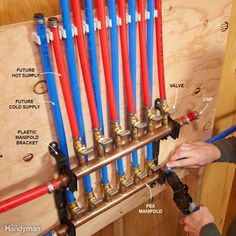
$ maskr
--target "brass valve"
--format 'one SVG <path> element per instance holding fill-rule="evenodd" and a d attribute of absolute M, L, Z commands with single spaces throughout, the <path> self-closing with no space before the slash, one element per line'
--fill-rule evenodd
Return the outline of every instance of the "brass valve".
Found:
<path fill-rule="evenodd" d="M 75 201 L 71 203 L 67 203 L 69 211 L 71 214 L 72 218 L 74 218 L 80 214 L 84 213 L 86 209 L 84 208 L 80 208 L 78 205 L 78 204 L 76 200 Z"/>
<path fill-rule="evenodd" d="M 159 98 L 155 100 L 155 108 L 159 110 L 161 115 L 163 119 L 162 120 L 163 125 L 166 127 L 168 126 L 168 123 L 169 115 L 175 112 L 173 109 L 172 111 L 168 105 L 166 100 L 160 100 Z"/>
<path fill-rule="evenodd" d="M 78 160 L 81 167 L 84 167 L 86 164 L 85 156 L 88 155 L 93 152 L 93 148 L 86 148 L 86 146 L 82 143 L 82 139 L 79 137 L 77 137 L 73 139 L 73 145 L 75 152 L 75 154 Z"/>
<path fill-rule="evenodd" d="M 122 138 L 126 137 L 127 136 L 131 134 L 130 130 L 122 130 L 120 126 L 118 121 L 111 123 L 112 133 L 112 134 L 115 144 L 115 145 L 117 149 L 121 148 L 122 144 Z"/>
<path fill-rule="evenodd" d="M 146 177 L 147 177 L 147 172 L 140 172 L 142 171 L 138 168 L 140 167 L 136 168 L 133 169 L 134 180 L 135 184 L 137 184 Z"/>
<path fill-rule="evenodd" d="M 150 177 L 153 173 L 157 172 L 158 168 L 159 170 L 159 166 L 155 164 L 153 160 L 151 161 L 147 161 L 146 166 L 147 172 Z"/>
<path fill-rule="evenodd" d="M 118 183 L 120 191 L 121 192 L 125 192 L 125 189 L 129 187 L 133 184 L 133 180 L 131 179 L 128 180 L 125 175 L 121 176 L 120 176 L 118 180 L 119 181 Z"/>
<path fill-rule="evenodd" d="M 89 192 L 91 193 L 88 193 L 88 199 L 87 197 L 88 201 L 88 209 L 91 211 L 95 209 L 97 205 L 101 203 L 102 202 L 102 198 L 97 198 L 93 192 Z"/>
<path fill-rule="evenodd" d="M 162 116 L 157 116 L 155 113 L 155 109 L 151 107 L 148 107 L 146 111 L 147 121 L 147 126 L 148 132 L 153 132 L 154 126 L 154 122 L 160 122 L 162 120 Z"/>
<path fill-rule="evenodd" d="M 128 118 L 129 120 L 129 124 L 131 131 L 132 136 L 132 140 L 137 141 L 138 139 L 138 131 L 145 128 L 148 125 L 144 122 L 140 123 L 137 118 L 136 114 L 135 113 L 131 113 Z"/>
<path fill-rule="evenodd" d="M 99 158 L 105 158 L 105 152 L 104 148 L 107 147 L 105 146 L 113 142 L 113 139 L 111 138 L 104 138 L 102 134 L 101 129 L 94 129 L 94 141 L 98 157 Z M 108 184 L 103 185 L 104 196 L 107 201 L 110 201 L 111 197 L 117 193 L 118 193 L 118 189 L 113 189 L 109 182 Z"/>
<path fill-rule="evenodd" d="M 94 137 L 94 141 L 98 157 L 99 158 L 103 158 L 105 157 L 105 153 L 104 150 L 105 146 L 113 142 L 114 141 L 110 138 L 107 138 L 107 139 L 103 137 L 101 130 L 102 129 L 94 129 L 93 132 Z"/>
<path fill-rule="evenodd" d="M 113 196 L 119 192 L 119 190 L 117 189 L 113 189 L 111 185 L 109 184 L 111 183 L 106 183 L 108 184 L 103 185 L 104 196 L 106 201 L 110 201 L 112 197 Z"/>

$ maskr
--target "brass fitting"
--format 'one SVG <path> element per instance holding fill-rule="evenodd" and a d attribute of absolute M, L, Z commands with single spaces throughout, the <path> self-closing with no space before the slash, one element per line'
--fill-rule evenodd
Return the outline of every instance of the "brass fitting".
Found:
<path fill-rule="evenodd" d="M 101 203 L 102 202 L 102 198 L 98 199 L 100 198 L 97 198 L 93 192 L 89 192 L 91 193 L 88 193 L 88 199 L 87 197 L 88 203 L 88 209 L 91 211 L 95 209 L 97 205 Z"/>
<path fill-rule="evenodd" d="M 161 104 L 163 111 L 163 116 L 162 114 L 163 120 L 163 125 L 167 127 L 168 125 L 168 120 L 169 116 L 170 108 L 166 100 L 162 100 L 161 103 Z"/>
<path fill-rule="evenodd" d="M 81 213 L 85 212 L 86 209 L 84 208 L 80 208 L 78 205 L 77 201 L 76 200 L 72 203 L 68 203 L 68 205 L 67 203 L 69 211 L 71 214 L 72 218 L 74 218 L 80 214 L 83 214 Z"/>
<path fill-rule="evenodd" d="M 151 132 L 149 133 L 153 132 L 154 128 L 154 122 L 160 122 L 162 120 L 162 116 L 157 116 L 155 113 L 155 109 L 151 107 L 148 107 L 146 111 L 147 121 L 147 128 L 148 132 Z"/>
<path fill-rule="evenodd" d="M 133 184 L 133 180 L 131 179 L 128 180 L 125 175 L 121 176 L 120 176 L 118 180 L 118 183 L 120 192 L 123 192 L 121 193 L 125 192 L 125 189 L 129 187 Z"/>
<path fill-rule="evenodd" d="M 86 163 L 85 156 L 91 153 L 92 151 L 93 153 L 93 148 L 91 148 L 87 149 L 85 145 L 82 143 L 82 139 L 79 137 L 77 137 L 73 139 L 73 145 L 75 152 L 75 154 L 78 160 L 81 167 L 87 166 L 86 165 Z"/>
<path fill-rule="evenodd" d="M 168 105 L 166 100 L 162 100 L 158 98 L 158 99 L 155 100 L 155 108 L 159 110 L 162 117 L 162 120 L 163 126 L 167 127 L 168 125 L 169 115 L 173 113 Z"/>
<path fill-rule="evenodd" d="M 127 136 L 131 134 L 130 130 L 122 130 L 118 121 L 111 123 L 112 133 L 113 139 L 115 143 L 116 148 L 119 149 L 121 148 L 122 144 L 122 138 L 126 137 Z"/>
<path fill-rule="evenodd" d="M 135 168 L 133 168 L 133 172 L 134 180 L 135 184 L 141 183 L 139 182 L 144 179 L 146 176 L 147 178 L 147 172 L 141 172 L 141 169 L 140 171 L 139 167 Z"/>
<path fill-rule="evenodd" d="M 150 176 L 154 173 L 159 169 L 159 166 L 157 165 L 152 161 L 147 161 L 146 166 L 148 176 Z"/>
<path fill-rule="evenodd" d="M 110 138 L 107 139 L 103 137 L 101 130 L 102 129 L 94 129 L 93 132 L 94 137 L 94 141 L 98 157 L 99 158 L 105 158 L 105 156 L 104 147 L 112 142 L 113 140 Z"/>
<path fill-rule="evenodd" d="M 135 113 L 131 113 L 130 115 L 129 113 L 128 119 L 131 132 L 132 136 L 132 140 L 137 141 L 138 139 L 138 131 L 141 129 L 145 128 L 148 125 L 145 122 L 141 123 L 139 122 Z"/>
<path fill-rule="evenodd" d="M 113 189 L 111 185 L 109 184 L 111 183 L 106 183 L 108 184 L 103 185 L 104 196 L 106 201 L 110 201 L 112 197 L 113 196 L 119 192 L 119 190 L 117 189 Z"/>

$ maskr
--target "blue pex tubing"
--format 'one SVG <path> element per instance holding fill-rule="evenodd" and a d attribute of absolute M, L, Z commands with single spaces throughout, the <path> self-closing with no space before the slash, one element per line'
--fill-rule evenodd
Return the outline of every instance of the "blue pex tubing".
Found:
<path fill-rule="evenodd" d="M 120 118 L 120 113 L 119 94 L 119 65 L 118 44 L 118 39 L 116 11 L 116 4 L 115 0 L 109 0 L 108 3 L 109 16 L 112 22 L 112 26 L 110 29 L 110 38 L 112 65 L 112 73 L 114 92 L 115 92 L 116 106 L 119 120 Z M 123 162 L 122 158 L 117 160 L 117 166 L 118 174 L 121 178 L 125 173 L 124 172 Z"/>
<path fill-rule="evenodd" d="M 132 85 L 133 95 L 135 107 L 136 107 L 136 1 L 134 0 L 128 0 L 128 12 L 131 18 L 131 22 L 129 25 L 129 47 L 130 67 L 131 73 Z M 139 166 L 138 155 L 137 151 L 133 151 L 135 152 L 132 152 L 132 162 L 133 168 L 138 168 Z"/>
<path fill-rule="evenodd" d="M 66 37 L 65 41 L 66 49 L 67 62 L 68 68 L 71 87 L 75 109 L 77 120 L 81 137 L 84 144 L 86 143 L 84 125 L 82 110 L 78 80 L 76 66 L 75 56 L 73 42 L 71 23 L 70 16 L 70 10 L 69 5 L 67 0 L 61 0 L 60 3 L 61 3 L 61 7 L 62 15 L 63 25 L 66 31 Z M 92 191 L 91 179 L 90 175 L 88 175 L 84 177 L 85 190 L 87 193 L 91 193 Z"/>
<path fill-rule="evenodd" d="M 91 0 L 86 0 L 85 3 L 85 7 L 86 19 L 90 29 L 88 35 L 88 42 L 89 56 L 91 72 L 92 77 L 93 89 L 95 97 L 98 116 L 99 124 L 102 130 L 102 134 L 104 134 L 104 127 L 102 109 L 101 97 L 99 79 L 96 50 L 96 44 L 94 30 L 94 24 L 93 9 L 93 5 Z M 107 166 L 105 166 L 101 168 L 101 173 L 103 186 L 109 183 Z"/>
<path fill-rule="evenodd" d="M 152 103 L 153 87 L 153 46 L 154 28 L 154 0 L 148 0 L 147 5 L 147 9 L 150 15 L 150 17 L 147 21 L 147 47 L 148 65 L 148 76 L 149 80 L 150 96 L 151 103 Z M 147 159 L 148 161 L 152 161 L 153 157 L 152 152 L 152 143 L 151 143 L 147 145 Z"/>

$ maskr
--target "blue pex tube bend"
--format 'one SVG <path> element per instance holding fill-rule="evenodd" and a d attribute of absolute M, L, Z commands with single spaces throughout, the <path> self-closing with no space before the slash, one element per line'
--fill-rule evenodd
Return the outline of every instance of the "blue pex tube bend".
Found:
<path fill-rule="evenodd" d="M 220 139 L 222 139 L 226 137 L 236 131 L 236 125 L 233 125 L 233 126 L 229 128 L 217 135 L 211 138 L 206 141 L 207 143 L 211 143 L 216 141 Z"/>
<path fill-rule="evenodd" d="M 98 65 L 97 60 L 96 45 L 94 29 L 94 24 L 93 9 L 92 0 L 85 0 L 85 8 L 86 20 L 90 30 L 89 31 L 87 35 L 88 35 L 88 49 L 89 53 L 90 65 L 91 70 L 93 87 L 95 96 L 97 109 L 100 127 L 101 127 L 103 134 L 104 132 L 104 126 L 103 119 L 102 106 L 100 90 L 99 78 Z"/>
<path fill-rule="evenodd" d="M 118 64 L 119 60 L 118 53 L 118 39 L 116 11 L 116 4 L 115 0 L 109 0 L 108 2 L 109 16 L 112 22 L 112 26 L 110 29 L 110 36 L 111 48 L 112 68 L 112 73 L 114 92 L 115 92 L 116 106 L 119 120 L 120 118 L 120 114 L 119 95 L 119 68 Z M 125 173 L 124 172 L 123 161 L 121 158 L 117 160 L 117 164 L 118 174 L 121 178 Z"/>
<path fill-rule="evenodd" d="M 62 152 L 67 158 L 67 163 L 69 167 L 70 165 L 70 160 L 69 162 L 68 152 L 65 134 L 63 122 L 59 103 L 56 87 L 54 79 L 54 73 L 52 69 L 52 66 L 49 51 L 46 31 L 45 22 L 43 14 L 39 13 L 38 13 L 34 15 L 34 19 L 36 23 L 36 27 L 38 36 L 39 36 L 41 43 L 39 46 L 40 50 L 41 59 L 42 59 L 43 68 L 45 75 L 47 86 L 48 88 L 49 98 L 52 104 L 51 108 L 52 108 L 53 115 L 55 123 L 57 135 L 58 137 L 59 146 Z"/>
<path fill-rule="evenodd" d="M 120 117 L 119 100 L 119 74 L 118 61 L 119 63 L 118 56 L 118 39 L 117 26 L 116 9 L 116 5 L 115 0 L 109 0 L 108 2 L 109 16 L 112 22 L 112 26 L 110 29 L 110 38 L 111 48 L 112 68 L 112 74 L 113 82 L 115 93 L 116 104 L 118 115 L 118 117 Z"/>
<path fill-rule="evenodd" d="M 76 67 L 76 62 L 75 57 L 73 40 L 72 33 L 72 29 L 70 17 L 70 11 L 69 4 L 67 0 L 60 0 L 62 15 L 63 25 L 66 31 L 66 37 L 65 41 L 66 49 L 67 62 L 68 68 L 71 87 L 75 109 L 77 121 L 81 137 L 84 144 L 86 144 L 85 132 L 84 125 L 82 109 L 81 102 L 79 86 Z M 92 192 L 91 180 L 90 175 L 84 177 L 85 190 L 87 193 Z"/>
<path fill-rule="evenodd" d="M 49 51 L 46 30 L 45 23 L 43 14 L 38 13 L 38 14 L 33 15 L 36 23 L 37 33 L 40 38 L 40 54 L 42 59 L 43 69 L 44 70 L 49 94 L 50 101 L 53 103 L 52 108 L 53 115 L 55 123 L 57 133 L 58 137 L 59 146 L 62 152 L 65 156 L 67 161 L 67 165 L 69 169 L 70 167 L 70 163 L 67 146 L 64 128 L 61 112 L 55 83 L 54 78 Z M 69 191 L 68 192 L 72 195 L 74 194 Z"/>
<path fill-rule="evenodd" d="M 85 134 L 83 115 L 82 110 L 80 94 L 78 79 L 76 65 L 73 40 L 72 33 L 72 29 L 70 17 L 70 10 L 68 0 L 60 0 L 62 15 L 62 19 L 64 28 L 66 31 L 66 37 L 65 42 L 66 48 L 67 62 L 69 74 L 69 76 L 71 84 L 71 89 L 73 97 L 73 101 L 74 103 L 77 120 L 81 137 L 84 144 L 86 143 Z"/>

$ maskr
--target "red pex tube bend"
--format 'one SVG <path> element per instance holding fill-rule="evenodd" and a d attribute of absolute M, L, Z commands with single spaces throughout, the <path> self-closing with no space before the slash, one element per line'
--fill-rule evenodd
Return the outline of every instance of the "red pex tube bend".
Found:
<path fill-rule="evenodd" d="M 163 49 L 163 36 L 162 27 L 162 0 L 155 0 L 155 5 L 158 12 L 158 16 L 155 21 L 156 21 L 156 46 L 157 54 L 158 72 L 158 77 L 159 87 L 160 99 L 162 100 L 166 100 L 165 80 L 164 69 Z"/>
<path fill-rule="evenodd" d="M 101 24 L 101 28 L 99 31 L 101 46 L 103 62 L 104 71 L 106 84 L 106 88 L 110 113 L 110 117 L 112 121 L 116 121 L 118 120 L 118 116 L 116 106 L 114 90 L 112 76 L 111 64 L 110 59 L 110 55 L 108 39 L 105 16 L 105 9 L 104 0 L 96 0 L 96 3 L 98 18 Z"/>
<path fill-rule="evenodd" d="M 0 213 L 2 213 L 21 205 L 40 197 L 46 194 L 51 193 L 58 189 L 59 187 L 57 180 L 52 180 L 52 181 L 46 184 L 43 184 L 39 186 L 24 192 L 13 197 L 0 202 Z"/>
<path fill-rule="evenodd" d="M 74 105 L 71 91 L 69 82 L 68 73 L 65 62 L 62 49 L 58 26 L 57 18 L 53 17 L 49 19 L 49 28 L 53 35 L 53 39 L 52 43 L 58 71 L 61 75 L 60 77 L 60 81 L 64 98 L 65 103 L 69 121 L 70 126 L 73 138 L 74 137 L 78 137 L 80 136 L 79 131 L 77 124 L 77 122 Z"/>
<path fill-rule="evenodd" d="M 92 80 L 90 69 L 90 64 L 88 56 L 86 49 L 86 45 L 83 30 L 82 16 L 81 13 L 80 0 L 72 0 L 71 3 L 72 3 L 72 7 L 74 23 L 77 28 L 78 34 L 76 37 L 77 44 L 80 60 L 83 76 L 85 88 L 91 116 L 92 127 L 95 128 L 99 128 L 99 122 L 96 104 L 94 93 L 93 89 Z M 96 50 L 95 47 L 94 50 Z"/>
<path fill-rule="evenodd" d="M 124 0 L 119 0 L 118 3 L 119 14 L 122 23 L 120 27 L 120 36 L 121 42 L 122 58 L 124 74 L 124 80 L 126 96 L 127 104 L 129 113 L 134 113 L 135 111 L 134 100 L 132 88 L 131 72 L 130 70 L 129 51 L 127 34 L 126 15 L 126 1 Z"/>
<path fill-rule="evenodd" d="M 146 35 L 145 16 L 145 11 L 146 7 L 145 2 L 147 1 L 142 0 L 138 0 L 138 11 L 141 16 L 141 19 L 138 24 L 139 28 L 139 32 L 140 50 L 141 70 L 142 81 L 143 93 L 144 104 L 146 107 L 150 107 L 151 106 L 150 93 L 149 85 L 148 72 L 148 61 L 147 56 L 146 39 Z"/>

